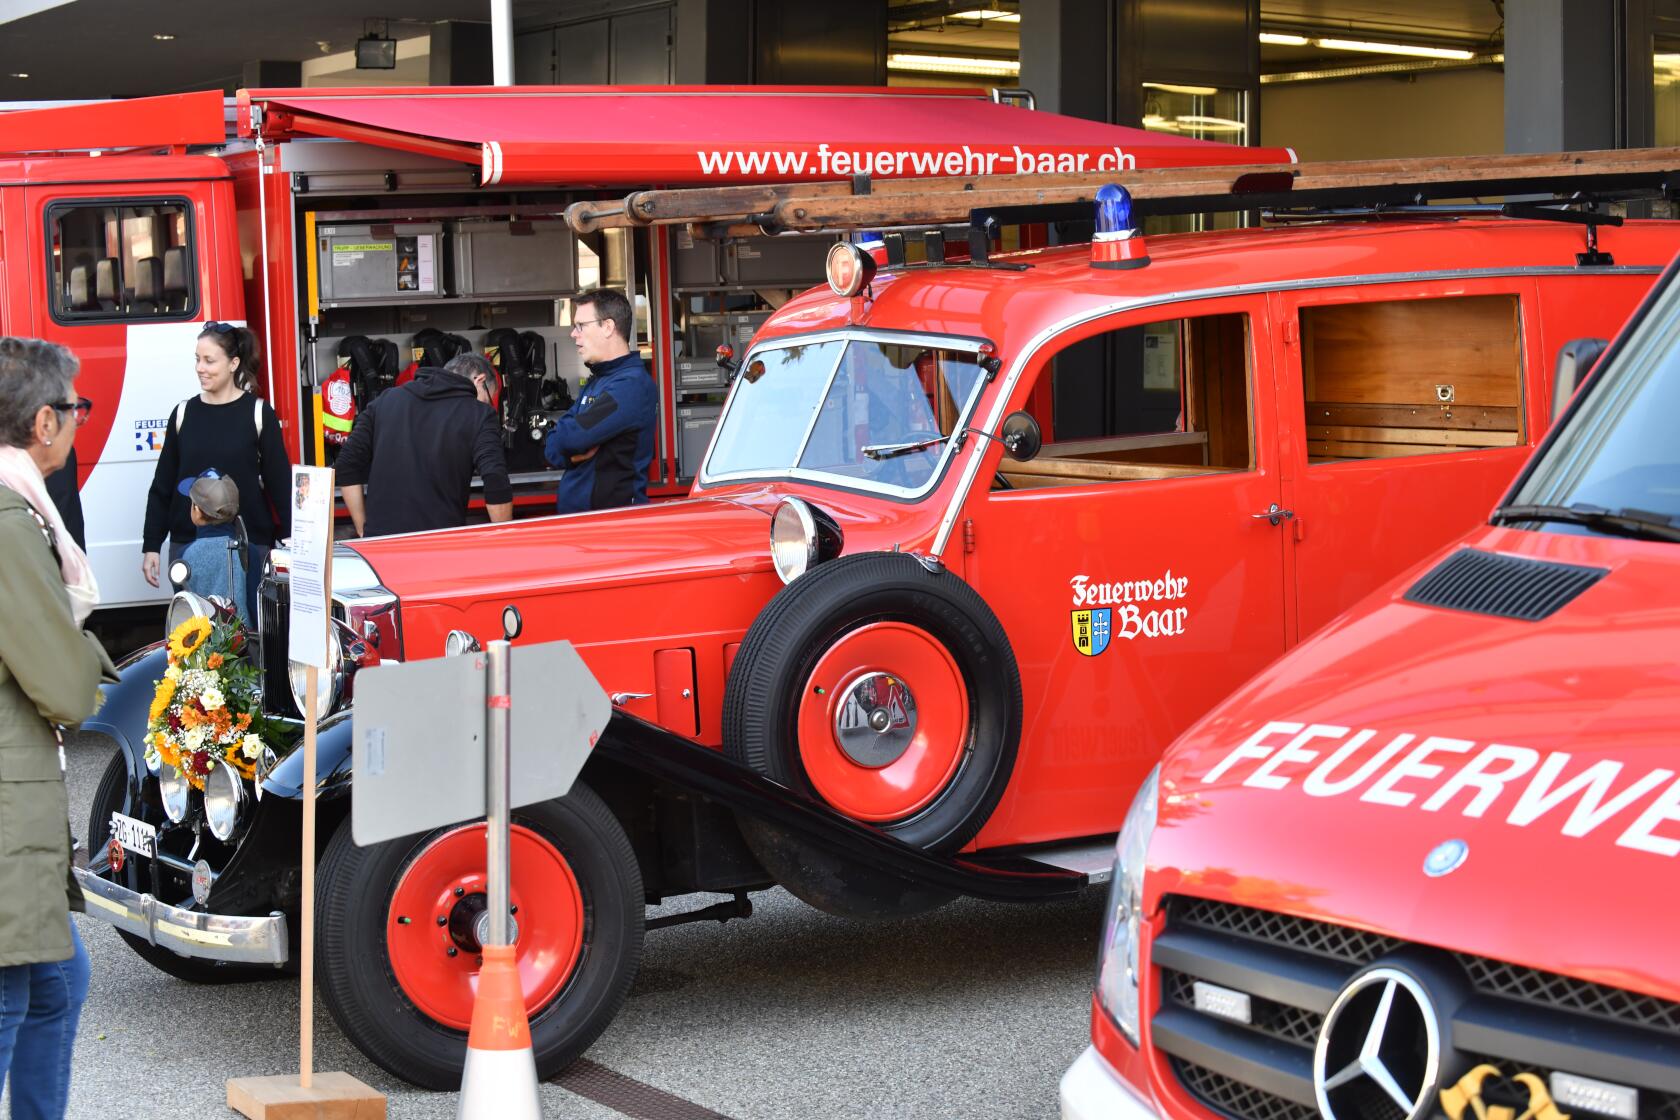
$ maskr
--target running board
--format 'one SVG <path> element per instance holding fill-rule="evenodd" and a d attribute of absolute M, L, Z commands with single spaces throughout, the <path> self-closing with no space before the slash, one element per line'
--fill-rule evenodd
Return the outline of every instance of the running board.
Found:
<path fill-rule="evenodd" d="M 991 900 L 1023 902 L 1074 898 L 1093 880 L 1079 868 L 1050 863 L 1037 851 L 1028 858 L 1012 853 L 993 857 L 925 852 L 838 813 L 726 758 L 723 754 L 616 709 L 593 754 L 783 828 L 809 842 L 868 866 L 920 884 Z M 1107 844 L 1103 872 L 1112 861 L 1112 844 Z"/>
<path fill-rule="evenodd" d="M 1111 881 L 1116 852 L 1113 836 L 1049 847 L 1029 849 L 1014 853 L 1022 862 L 1082 875 L 1089 886 L 1104 885 Z"/>

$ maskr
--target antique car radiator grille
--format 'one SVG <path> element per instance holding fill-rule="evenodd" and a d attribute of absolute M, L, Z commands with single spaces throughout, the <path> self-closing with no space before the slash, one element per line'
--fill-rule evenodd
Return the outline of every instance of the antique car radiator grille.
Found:
<path fill-rule="evenodd" d="M 268 578 L 260 584 L 259 623 L 260 628 L 265 708 L 273 714 L 299 719 L 301 715 L 292 699 L 288 670 L 288 650 L 289 580 Z"/>
<path fill-rule="evenodd" d="M 1607 574 L 1608 570 L 1507 556 L 1466 548 L 1451 554 L 1406 591 L 1405 599 L 1420 604 L 1527 621 L 1539 621 L 1558 611 Z"/>
<path fill-rule="evenodd" d="M 1425 963 L 1437 974 L 1454 977 L 1469 994 L 1451 1014 L 1449 1035 L 1460 1050 L 1443 1054 L 1441 1087 L 1450 1086 L 1473 1065 L 1490 1061 L 1509 1076 L 1528 1071 L 1546 1078 L 1554 1069 L 1638 1090 L 1638 1120 L 1680 1120 L 1680 1003 L 1469 954 L 1451 953 L 1360 930 L 1222 902 L 1176 896 L 1168 901 L 1168 921 L 1150 948 L 1162 999 L 1150 1026 L 1153 1045 L 1169 1056 L 1172 1072 L 1189 1094 L 1214 1112 L 1238 1120 L 1310 1120 L 1317 1115 L 1312 1079 L 1313 1054 L 1326 1012 L 1344 984 L 1363 968 L 1389 956 Z M 1197 979 L 1249 996 L 1247 1023 L 1197 1010 L 1194 991 Z"/>

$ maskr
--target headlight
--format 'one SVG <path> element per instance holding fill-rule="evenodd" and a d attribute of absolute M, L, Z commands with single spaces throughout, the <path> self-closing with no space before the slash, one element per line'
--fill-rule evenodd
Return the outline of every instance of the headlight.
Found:
<path fill-rule="evenodd" d="M 453 656 L 464 653 L 481 651 L 481 645 L 473 635 L 463 630 L 451 630 L 446 637 L 444 652 L 445 656 Z"/>
<path fill-rule="evenodd" d="M 341 640 L 336 625 L 329 630 L 327 647 L 328 657 L 328 668 L 318 673 L 318 686 L 316 700 L 316 715 L 319 720 L 333 711 L 342 692 L 344 682 L 343 673 Z M 289 664 L 289 681 L 293 703 L 300 714 L 306 714 L 305 701 L 308 665 L 292 660 Z"/>
<path fill-rule="evenodd" d="M 237 771 L 223 760 L 215 766 L 206 778 L 203 797 L 205 818 L 212 835 L 224 841 L 231 837 L 238 821 L 244 798 L 243 783 Z"/>
<path fill-rule="evenodd" d="M 772 518 L 770 538 L 772 560 L 778 575 L 784 583 L 790 583 L 804 573 L 810 566 L 838 555 L 841 550 L 842 538 L 838 525 L 828 516 L 799 498 L 784 498 Z"/>
<path fill-rule="evenodd" d="M 165 636 L 172 634 L 183 623 L 196 616 L 211 619 L 216 618 L 216 608 L 210 601 L 192 592 L 183 590 L 176 593 L 172 598 L 166 615 Z"/>
<path fill-rule="evenodd" d="M 160 768 L 158 775 L 159 788 L 164 810 L 170 821 L 178 823 L 183 819 L 187 811 L 190 786 L 187 778 L 173 765 L 164 762 Z"/>
<path fill-rule="evenodd" d="M 1156 824 L 1159 766 L 1155 767 L 1138 790 L 1119 835 L 1105 928 L 1100 944 L 1097 995 L 1105 1009 L 1134 1047 L 1139 1042 L 1139 945 L 1145 861 L 1148 846 Z"/>

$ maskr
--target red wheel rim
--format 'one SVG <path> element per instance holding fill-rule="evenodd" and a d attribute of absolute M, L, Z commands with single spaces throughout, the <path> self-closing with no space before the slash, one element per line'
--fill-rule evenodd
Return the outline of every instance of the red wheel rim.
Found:
<path fill-rule="evenodd" d="M 895 821 L 922 810 L 938 796 L 958 769 L 967 745 L 969 716 L 966 688 L 960 669 L 943 644 L 920 627 L 898 622 L 879 622 L 860 627 L 840 637 L 820 659 L 804 685 L 797 718 L 800 757 L 812 786 L 821 797 L 840 812 L 855 819 L 873 822 Z M 835 730 L 842 699 L 853 684 L 870 674 L 889 674 L 913 695 L 916 718 L 913 735 L 900 757 L 882 767 L 860 765 L 843 748 Z"/>
<path fill-rule="evenodd" d="M 478 952 L 457 942 L 449 923 L 453 915 L 460 925 L 461 907 L 481 907 L 486 888 L 484 823 L 455 828 L 431 841 L 404 869 L 393 892 L 386 922 L 387 951 L 397 983 L 409 1000 L 431 1020 L 461 1031 L 469 1030 L 480 962 Z M 515 824 L 510 831 L 510 905 L 515 908 L 517 962 L 528 1015 L 533 1015 L 555 998 L 572 974 L 582 953 L 584 914 L 580 887 L 565 858 L 551 842 L 527 827 Z"/>

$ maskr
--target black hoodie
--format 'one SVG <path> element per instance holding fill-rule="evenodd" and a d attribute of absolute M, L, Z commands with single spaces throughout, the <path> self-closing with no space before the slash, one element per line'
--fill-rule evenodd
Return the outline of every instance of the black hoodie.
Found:
<path fill-rule="evenodd" d="M 485 502 L 492 505 L 512 502 L 512 493 L 496 415 L 490 407 L 477 400 L 471 381 L 437 368 L 422 368 L 411 382 L 383 393 L 359 417 L 336 461 L 337 484 L 366 486 L 365 536 L 378 536 L 465 525 L 472 478 L 476 474 L 483 478 Z"/>

